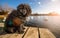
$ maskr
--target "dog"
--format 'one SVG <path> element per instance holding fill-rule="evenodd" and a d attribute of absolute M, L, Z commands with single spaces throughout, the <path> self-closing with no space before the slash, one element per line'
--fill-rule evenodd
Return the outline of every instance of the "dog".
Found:
<path fill-rule="evenodd" d="M 7 17 L 4 24 L 5 24 L 5 28 L 4 28 L 6 32 L 12 33 L 17 31 L 16 30 L 20 33 L 20 32 L 24 32 L 24 24 L 26 20 L 26 16 L 27 18 L 31 13 L 32 12 L 30 6 L 27 4 L 21 4 L 17 6 L 17 10 L 13 10 Z"/>

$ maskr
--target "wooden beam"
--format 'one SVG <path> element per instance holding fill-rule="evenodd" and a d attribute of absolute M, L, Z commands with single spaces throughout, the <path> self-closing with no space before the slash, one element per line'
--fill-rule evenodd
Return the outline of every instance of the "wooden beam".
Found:
<path fill-rule="evenodd" d="M 6 34 L 0 35 L 0 38 L 22 38 L 22 37 L 28 28 L 29 27 L 25 27 L 25 31 L 24 29 L 25 32 L 22 34 L 14 33 L 10 34 Z"/>
<path fill-rule="evenodd" d="M 40 38 L 38 36 L 38 32 L 37 28 L 33 27 L 30 27 L 28 31 L 24 37 L 25 38 Z"/>
<path fill-rule="evenodd" d="M 48 30 L 50 29 L 43 28 L 39 28 L 40 34 L 40 38 L 56 38 L 51 31 Z"/>

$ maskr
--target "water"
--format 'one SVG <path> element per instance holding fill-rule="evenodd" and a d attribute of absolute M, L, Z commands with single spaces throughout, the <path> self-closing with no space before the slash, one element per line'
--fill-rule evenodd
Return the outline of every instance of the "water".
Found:
<path fill-rule="evenodd" d="M 52 32 L 54 33 L 57 38 L 60 38 L 60 16 L 30 16 L 34 18 L 30 18 L 32 19 L 29 21 L 39 24 L 36 26 L 39 26 L 43 28 L 47 28 Z"/>

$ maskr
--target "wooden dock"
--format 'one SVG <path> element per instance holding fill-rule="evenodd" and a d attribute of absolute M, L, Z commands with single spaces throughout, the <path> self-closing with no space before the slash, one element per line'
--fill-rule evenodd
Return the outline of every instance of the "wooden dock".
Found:
<path fill-rule="evenodd" d="M 15 33 L 11 34 L 8 34 L 4 32 L 0 31 L 0 38 L 56 38 L 50 30 L 46 28 L 42 28 L 34 27 L 29 27 L 25 26 L 25 30 L 23 31 L 26 31 L 22 34 Z"/>

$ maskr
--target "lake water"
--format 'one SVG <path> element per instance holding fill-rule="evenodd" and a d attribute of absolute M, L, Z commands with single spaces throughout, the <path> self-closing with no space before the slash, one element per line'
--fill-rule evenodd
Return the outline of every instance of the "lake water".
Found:
<path fill-rule="evenodd" d="M 31 16 L 31 17 L 30 21 L 39 25 L 36 26 L 39 26 L 43 28 L 47 28 L 56 35 L 57 38 L 60 38 L 60 16 Z"/>

